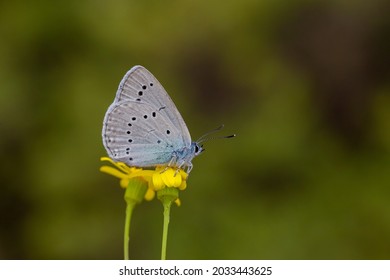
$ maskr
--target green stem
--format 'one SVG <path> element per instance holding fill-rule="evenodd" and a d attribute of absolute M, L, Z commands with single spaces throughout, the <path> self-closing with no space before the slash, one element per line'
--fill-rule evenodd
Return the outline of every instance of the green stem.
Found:
<path fill-rule="evenodd" d="M 170 209 L 173 201 L 174 202 L 178 197 L 178 189 L 176 188 L 171 187 L 167 187 L 163 189 L 162 189 L 157 192 L 157 196 L 160 201 L 162 202 L 164 210 L 163 215 L 164 219 L 163 224 L 162 247 L 161 254 L 161 260 L 166 260 L 167 238 L 168 240 L 168 230 L 170 218 Z"/>
<path fill-rule="evenodd" d="M 135 207 L 136 203 L 127 203 L 126 210 L 125 224 L 124 235 L 124 258 L 125 260 L 129 260 L 129 249 L 130 231 L 130 226 L 132 214 Z"/>
<path fill-rule="evenodd" d="M 166 260 L 166 252 L 167 244 L 168 230 L 170 218 L 170 208 L 172 203 L 173 202 L 166 199 L 164 199 L 163 204 L 164 210 L 163 214 L 164 218 L 163 227 L 162 246 L 161 255 L 161 260 Z"/>
<path fill-rule="evenodd" d="M 124 233 L 124 259 L 129 261 L 129 252 L 130 230 L 130 226 L 132 214 L 134 209 L 137 204 L 141 203 L 147 190 L 147 182 L 137 178 L 133 178 L 135 179 L 130 180 L 126 189 L 124 197 L 127 205 L 126 208 L 125 224 Z"/>

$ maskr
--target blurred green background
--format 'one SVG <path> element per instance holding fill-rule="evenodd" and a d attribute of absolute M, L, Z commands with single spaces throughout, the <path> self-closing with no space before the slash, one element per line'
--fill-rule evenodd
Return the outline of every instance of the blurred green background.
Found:
<path fill-rule="evenodd" d="M 115 95 L 118 84 L 128 69 L 137 64 L 145 66 L 160 80 L 180 110 L 194 139 L 222 123 L 226 125 L 223 134 L 238 133 L 235 139 L 213 141 L 206 144 L 207 151 L 193 161 L 194 165 L 186 190 L 180 194 L 182 207 L 173 207 L 168 244 L 168 259 L 390 259 L 390 149 L 389 8 L 386 0 L 360 1 L 278 1 L 273 0 L 213 1 L 23 1 L 17 0 L 0 2 L 0 151 L 1 155 L 0 182 L 0 259 L 122 259 L 125 205 L 118 179 L 99 172 L 100 157 L 106 155 L 101 139 L 102 120 Z M 138 206 L 133 216 L 130 257 L 134 259 L 158 259 L 160 255 L 162 226 L 162 206 L 157 199 Z"/>

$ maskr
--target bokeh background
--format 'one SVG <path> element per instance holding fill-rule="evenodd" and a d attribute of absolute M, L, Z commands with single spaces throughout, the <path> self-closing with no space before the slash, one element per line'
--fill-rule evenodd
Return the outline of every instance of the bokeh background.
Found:
<path fill-rule="evenodd" d="M 137 64 L 145 66 L 160 80 L 180 110 L 194 139 L 223 123 L 225 128 L 222 134 L 238 133 L 234 139 L 212 141 L 206 144 L 207 151 L 195 159 L 187 190 L 180 194 L 182 207 L 173 207 L 168 244 L 168 259 L 390 259 L 390 125 L 389 34 L 390 22 L 388 0 L 344 1 L 275 0 L 209 1 L 25 1 L 18 0 L 0 2 L 0 185 L 0 259 L 122 259 L 125 205 L 118 179 L 99 172 L 100 157 L 106 155 L 101 139 L 102 118 L 113 100 L 119 82 L 128 69 Z M 130 256 L 134 259 L 158 259 L 160 255 L 162 226 L 162 207 L 158 199 L 137 206 L 133 217 Z"/>

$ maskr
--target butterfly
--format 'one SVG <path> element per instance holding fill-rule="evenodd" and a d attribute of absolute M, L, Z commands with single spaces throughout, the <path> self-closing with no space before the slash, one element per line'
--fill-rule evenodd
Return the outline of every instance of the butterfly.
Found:
<path fill-rule="evenodd" d="M 143 167 L 164 166 L 186 169 L 188 174 L 193 168 L 192 160 L 204 150 L 200 143 L 205 140 L 203 136 L 197 141 L 192 141 L 189 131 L 181 115 L 172 100 L 159 82 L 148 70 L 141 66 L 134 66 L 124 76 L 119 86 L 114 101 L 109 107 L 104 117 L 102 133 L 103 143 L 108 155 L 115 161 L 123 162 L 130 166 Z"/>

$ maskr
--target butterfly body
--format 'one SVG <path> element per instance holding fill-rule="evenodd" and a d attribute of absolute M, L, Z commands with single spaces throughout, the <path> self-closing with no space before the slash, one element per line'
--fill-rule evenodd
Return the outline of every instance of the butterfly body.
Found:
<path fill-rule="evenodd" d="M 203 151 L 202 147 L 197 143 L 192 141 L 187 126 L 173 102 L 156 78 L 142 66 L 136 66 L 127 72 L 120 84 L 114 101 L 108 109 L 104 118 L 102 134 L 103 142 L 108 154 L 113 160 L 123 162 L 130 166 L 144 167 L 163 166 L 182 168 L 187 168 L 187 172 L 191 171 L 193 158 Z"/>
<path fill-rule="evenodd" d="M 187 168 L 187 172 L 189 173 L 192 169 L 192 159 L 203 151 L 203 148 L 196 142 L 192 142 L 190 146 L 191 147 L 184 147 L 181 149 L 174 151 L 172 155 L 172 160 L 176 161 L 176 165 L 180 168 L 183 166 Z"/>

